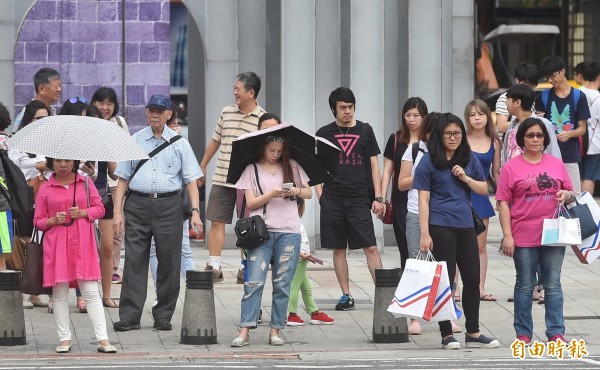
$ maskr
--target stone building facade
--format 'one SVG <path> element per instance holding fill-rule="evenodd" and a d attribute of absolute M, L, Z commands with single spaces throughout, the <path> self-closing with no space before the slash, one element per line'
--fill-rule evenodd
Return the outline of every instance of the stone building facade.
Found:
<path fill-rule="evenodd" d="M 473 0 L 178 0 L 189 10 L 188 73 L 189 138 L 198 158 L 202 157 L 207 139 L 212 136 L 221 108 L 233 103 L 232 88 L 236 73 L 251 70 L 257 72 L 264 82 L 258 101 L 262 106 L 311 133 L 333 119 L 327 103 L 329 92 L 340 85 L 353 88 L 357 98 L 356 118 L 371 123 L 382 150 L 389 135 L 398 128 L 403 103 L 409 96 L 420 96 L 428 103 L 430 110 L 461 113 L 465 104 L 474 97 L 473 17 Z M 0 75 L 4 83 L 0 91 L 0 100 L 19 110 L 33 95 L 33 73 L 43 65 L 53 66 L 63 74 L 63 101 L 71 96 L 82 95 L 89 98 L 96 87 L 106 85 L 116 88 L 133 132 L 144 125 L 143 104 L 152 93 L 169 93 L 169 0 L 2 0 L 0 5 Z M 303 220 L 308 234 L 319 243 L 319 212 L 316 202 L 310 201 Z M 384 226 L 376 220 L 376 232 L 379 248 L 384 242 Z M 210 190 L 214 161 L 208 169 L 207 195 Z M 229 228 L 227 244 L 233 246 L 233 233 Z M 385 237 L 393 238 L 391 231 Z"/>

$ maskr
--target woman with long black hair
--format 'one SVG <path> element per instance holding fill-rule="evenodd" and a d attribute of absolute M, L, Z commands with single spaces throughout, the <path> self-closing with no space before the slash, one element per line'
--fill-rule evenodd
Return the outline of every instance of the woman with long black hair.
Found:
<path fill-rule="evenodd" d="M 479 288 L 480 276 L 477 237 L 471 212 L 470 199 L 471 191 L 481 194 L 487 193 L 487 185 L 481 165 L 472 153 L 466 137 L 465 125 L 457 116 L 447 113 L 438 117 L 439 121 L 427 142 L 428 152 L 424 155 L 416 169 L 413 181 L 413 187 L 418 190 L 419 220 L 421 230 L 420 251 L 425 252 L 431 251 L 436 261 L 446 261 L 449 277 L 455 276 L 457 263 L 463 282 L 463 307 L 466 320 L 466 328 L 465 347 L 496 348 L 500 343 L 496 340 L 482 335 L 479 330 Z M 442 338 L 442 349 L 460 349 L 460 344 L 453 336 L 451 321 L 440 321 L 439 325 Z"/>

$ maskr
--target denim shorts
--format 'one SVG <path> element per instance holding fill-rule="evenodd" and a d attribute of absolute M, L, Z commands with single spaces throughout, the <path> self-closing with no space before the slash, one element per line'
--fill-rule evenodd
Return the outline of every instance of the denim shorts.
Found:
<path fill-rule="evenodd" d="M 600 154 L 595 154 L 591 155 L 587 155 L 583 158 L 582 163 L 582 179 L 587 180 L 600 180 Z"/>

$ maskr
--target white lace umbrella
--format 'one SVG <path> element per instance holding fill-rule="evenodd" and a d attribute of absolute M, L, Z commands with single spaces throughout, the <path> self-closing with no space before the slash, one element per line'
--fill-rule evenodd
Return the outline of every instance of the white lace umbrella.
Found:
<path fill-rule="evenodd" d="M 126 160 L 144 159 L 149 157 L 131 137 L 131 136 L 117 125 L 109 121 L 91 117 L 63 115 L 61 116 L 50 116 L 36 121 L 21 129 L 8 140 L 8 147 L 25 152 L 53 158 L 94 161 L 107 161 L 116 162 Z"/>

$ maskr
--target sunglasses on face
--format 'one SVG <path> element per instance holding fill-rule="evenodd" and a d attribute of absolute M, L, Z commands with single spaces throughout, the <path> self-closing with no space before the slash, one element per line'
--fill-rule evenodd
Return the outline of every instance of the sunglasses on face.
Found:
<path fill-rule="evenodd" d="M 525 137 L 529 139 L 537 138 L 540 139 L 544 138 L 546 136 L 542 133 L 528 133 L 524 135 L 526 136 Z"/>
<path fill-rule="evenodd" d="M 87 99 L 86 99 L 83 97 L 70 97 L 68 101 L 73 104 L 77 103 L 78 101 L 82 103 L 87 104 Z"/>

